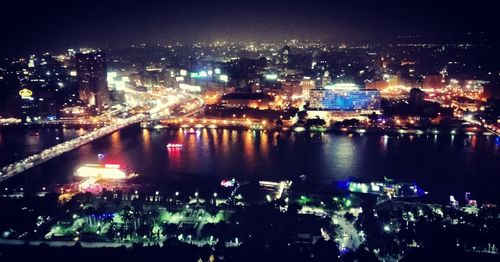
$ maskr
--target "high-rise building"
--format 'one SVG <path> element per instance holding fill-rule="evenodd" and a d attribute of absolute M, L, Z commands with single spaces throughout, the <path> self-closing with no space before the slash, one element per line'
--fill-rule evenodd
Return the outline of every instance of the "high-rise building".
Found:
<path fill-rule="evenodd" d="M 284 66 L 288 65 L 289 61 L 290 47 L 287 45 L 286 45 L 282 48 L 281 57 L 281 64 Z"/>
<path fill-rule="evenodd" d="M 79 95 L 80 100 L 91 106 L 95 107 L 98 112 L 102 111 L 104 105 L 106 105 L 109 101 L 109 91 L 107 85 L 106 63 L 104 53 L 100 52 L 91 52 L 87 53 L 79 53 L 75 54 Z"/>
<path fill-rule="evenodd" d="M 329 71 L 324 71 L 322 76 L 318 76 L 316 79 L 315 84 L 317 88 L 322 88 L 328 85 L 329 84 L 331 84 L 331 77 Z"/>
<path fill-rule="evenodd" d="M 380 102 L 381 96 L 379 90 L 369 89 L 361 89 L 354 84 L 334 84 L 332 85 L 328 85 L 323 88 L 310 90 L 310 108 L 320 110 L 345 111 L 363 111 L 380 110 Z"/>
<path fill-rule="evenodd" d="M 310 90 L 312 90 L 315 86 L 315 81 L 310 79 L 310 77 L 304 77 L 300 84 L 302 87 L 302 95 L 307 101 L 309 98 Z"/>

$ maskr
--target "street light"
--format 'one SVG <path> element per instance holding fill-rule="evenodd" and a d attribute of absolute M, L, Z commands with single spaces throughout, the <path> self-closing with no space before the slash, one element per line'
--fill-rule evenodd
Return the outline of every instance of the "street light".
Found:
<path fill-rule="evenodd" d="M 179 192 L 177 190 L 175 193 L 175 196 L 179 196 Z"/>
<path fill-rule="evenodd" d="M 215 192 L 213 195 L 214 199 L 215 198 L 217 197 L 217 193 Z"/>

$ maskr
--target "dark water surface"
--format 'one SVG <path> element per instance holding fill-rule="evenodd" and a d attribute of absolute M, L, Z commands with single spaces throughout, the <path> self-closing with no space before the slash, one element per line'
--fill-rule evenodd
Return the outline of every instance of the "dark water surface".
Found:
<path fill-rule="evenodd" d="M 384 176 L 403 181 L 416 182 L 430 193 L 431 197 L 442 202 L 451 194 L 456 194 L 460 200 L 465 192 L 470 190 L 475 198 L 500 203 L 500 192 L 497 188 L 500 184 L 500 140 L 495 136 L 476 136 L 440 134 L 436 135 L 403 135 L 399 136 L 328 134 L 300 134 L 220 129 L 203 129 L 200 134 L 186 134 L 180 129 L 147 130 L 135 125 L 122 130 L 49 161 L 8 182 L 10 184 L 37 184 L 44 185 L 59 184 L 74 181 L 73 172 L 80 165 L 88 163 L 99 163 L 97 156 L 100 152 L 105 155 L 103 162 L 120 164 L 142 175 L 133 182 L 166 187 L 176 183 L 202 184 L 207 183 L 217 184 L 223 178 L 279 180 L 277 179 L 297 179 L 302 174 L 307 175 L 307 179 L 318 185 L 327 185 L 335 181 L 353 177 L 380 181 Z M 15 158 L 14 154 L 23 155 L 55 143 L 55 136 L 74 137 L 84 130 L 41 130 L 39 141 L 34 143 L 29 131 L 22 133 L 10 130 L 0 132 L 0 162 L 5 164 Z M 181 150 L 169 150 L 165 147 L 169 143 L 179 143 L 184 145 Z M 17 143 L 23 147 L 12 146 Z"/>

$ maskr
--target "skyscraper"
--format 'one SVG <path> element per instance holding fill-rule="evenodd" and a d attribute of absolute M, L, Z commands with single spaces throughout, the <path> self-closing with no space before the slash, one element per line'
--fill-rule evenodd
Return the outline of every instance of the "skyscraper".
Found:
<path fill-rule="evenodd" d="M 91 52 L 89 53 L 79 53 L 75 55 L 79 94 L 79 98 L 85 103 L 91 106 L 94 106 L 98 112 L 102 111 L 104 105 L 106 105 L 109 101 L 109 91 L 107 86 L 106 73 L 106 63 L 104 53 L 100 52 Z"/>

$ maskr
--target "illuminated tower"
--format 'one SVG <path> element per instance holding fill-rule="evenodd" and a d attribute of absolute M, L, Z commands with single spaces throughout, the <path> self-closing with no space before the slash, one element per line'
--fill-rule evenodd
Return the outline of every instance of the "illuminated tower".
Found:
<path fill-rule="evenodd" d="M 288 65 L 289 61 L 290 47 L 287 45 L 286 45 L 282 48 L 281 59 L 281 64 L 284 66 Z"/>
<path fill-rule="evenodd" d="M 91 52 L 89 53 L 79 53 L 75 55 L 76 63 L 79 97 L 83 102 L 96 108 L 98 112 L 101 112 L 103 108 L 109 101 L 109 91 L 107 86 L 106 73 L 106 63 L 104 53 L 98 52 Z"/>

